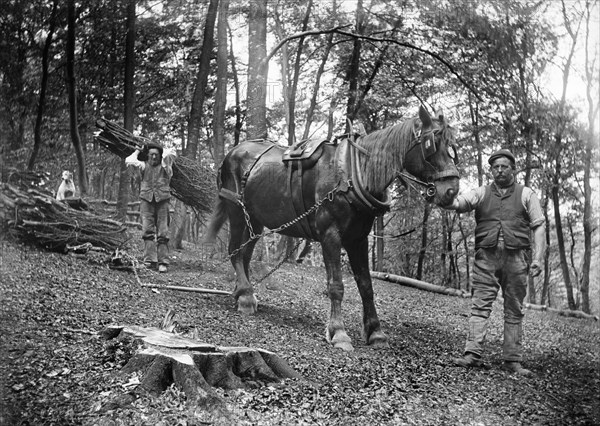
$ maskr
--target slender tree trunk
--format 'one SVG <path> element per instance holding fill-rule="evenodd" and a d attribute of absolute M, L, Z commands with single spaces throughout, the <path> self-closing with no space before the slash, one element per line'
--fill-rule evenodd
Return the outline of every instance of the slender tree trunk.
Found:
<path fill-rule="evenodd" d="M 383 216 L 376 216 L 374 223 L 375 247 L 375 257 L 374 262 L 373 269 L 377 271 L 383 271 L 384 265 L 384 241 L 383 237 L 384 233 L 384 223 Z"/>
<path fill-rule="evenodd" d="M 78 177 L 81 195 L 86 195 L 88 191 L 88 182 L 85 157 L 78 128 L 78 109 L 74 58 L 75 52 L 75 31 L 76 19 L 75 0 L 68 0 L 67 5 L 68 23 L 66 49 L 66 64 L 67 86 L 69 105 L 70 129 L 71 138 L 78 164 Z"/>
<path fill-rule="evenodd" d="M 570 310 L 575 310 L 576 308 L 573 295 L 573 291 L 567 259 L 565 247 L 563 226 L 562 225 L 562 218 L 560 210 L 559 185 L 559 179 L 561 168 L 560 156 L 557 156 L 555 163 L 555 169 L 553 179 L 552 191 L 551 191 L 554 210 L 557 239 L 557 245 L 559 253 L 561 267 L 567 298 L 568 305 Z M 557 146 L 559 143 L 557 140 Z"/>
<path fill-rule="evenodd" d="M 423 217 L 422 229 L 421 242 L 421 247 L 419 252 L 418 261 L 417 267 L 416 278 L 420 280 L 422 279 L 423 272 L 423 268 L 426 252 L 428 241 L 428 219 L 432 209 L 431 203 L 426 203 L 424 208 Z"/>
<path fill-rule="evenodd" d="M 300 37 L 298 41 L 291 85 L 288 106 L 289 112 L 288 135 L 288 145 L 292 145 L 296 139 L 295 130 L 296 132 L 295 111 L 295 102 L 300 71 L 303 48 L 305 37 Z M 308 0 L 306 8 L 306 12 L 303 19 L 301 31 L 304 32 L 308 29 L 308 24 L 312 9 L 313 0 Z"/>
<path fill-rule="evenodd" d="M 210 71 L 210 63 L 214 42 L 214 29 L 218 7 L 218 0 L 210 0 L 207 13 L 203 36 L 203 42 L 199 60 L 198 73 L 196 78 L 188 125 L 188 142 L 186 151 L 184 154 L 187 158 L 196 159 L 198 151 L 202 123 L 203 108 L 208 78 Z"/>
<path fill-rule="evenodd" d="M 42 144 L 41 135 L 41 131 L 43 119 L 47 87 L 49 63 L 49 53 L 53 41 L 53 37 L 56 27 L 56 17 L 58 5 L 56 0 L 53 1 L 52 10 L 49 20 L 49 30 L 45 41 L 42 56 L 42 74 L 36 120 L 34 132 L 34 146 L 28 162 L 27 169 L 31 171 L 34 167 L 36 159 Z"/>
<path fill-rule="evenodd" d="M 588 103 L 588 126 L 586 138 L 584 161 L 584 208 L 583 217 L 584 239 L 584 250 L 580 285 L 582 301 L 582 310 L 586 313 L 591 313 L 589 297 L 589 292 L 592 246 L 592 235 L 594 231 L 592 208 L 591 203 L 593 194 L 590 182 L 592 165 L 592 158 L 595 141 L 595 121 L 597 117 L 599 103 L 597 97 L 592 94 L 592 89 L 594 86 L 594 80 L 598 80 L 597 62 L 598 58 L 597 54 L 591 59 L 589 53 L 591 9 L 598 6 L 597 2 L 594 3 L 587 1 L 585 18 L 586 26 L 585 49 L 585 70 L 587 85 L 586 96 Z"/>
<path fill-rule="evenodd" d="M 136 16 L 136 0 L 128 0 L 126 14 L 127 15 L 126 24 L 127 29 L 125 49 L 125 65 L 124 88 L 124 128 L 133 133 L 135 108 L 135 89 L 134 85 L 135 63 Z M 128 204 L 130 196 L 130 175 L 124 159 L 120 160 L 120 174 L 118 196 L 116 209 L 118 218 L 124 221 L 127 217 Z"/>
<path fill-rule="evenodd" d="M 324 54 L 316 74 L 309 106 L 306 113 L 306 123 L 303 135 L 301 140 L 307 140 L 310 136 L 310 128 L 313 120 L 314 112 L 316 107 L 322 75 L 323 75 L 328 58 L 333 45 L 333 33 L 329 33 L 327 43 Z M 333 7 L 335 11 L 335 0 L 333 0 Z"/>
<path fill-rule="evenodd" d="M 214 134 L 214 148 L 213 157 L 217 166 L 220 164 L 224 156 L 225 146 L 225 136 L 224 131 L 225 113 L 227 98 L 227 74 L 228 66 L 227 62 L 228 54 L 227 23 L 229 0 L 220 0 L 217 28 L 217 75 L 213 122 Z"/>
<path fill-rule="evenodd" d="M 248 49 L 249 55 L 248 61 L 247 112 L 247 124 L 246 129 L 247 135 L 247 139 L 266 139 L 268 135 L 267 133 L 266 114 L 266 97 L 268 65 L 266 60 L 267 10 L 268 0 L 258 0 L 250 2 L 249 11 Z"/>
<path fill-rule="evenodd" d="M 218 8 L 219 0 L 210 0 L 207 13 L 203 36 L 203 42 L 199 60 L 198 68 L 188 122 L 188 132 L 187 145 L 183 155 L 191 159 L 195 160 L 198 154 L 203 114 L 203 108 L 210 69 L 210 64 L 214 43 L 214 29 Z M 184 233 L 188 216 L 186 204 L 178 200 L 174 204 L 174 211 L 170 228 L 170 244 L 173 249 L 182 249 Z"/>
<path fill-rule="evenodd" d="M 361 48 L 361 38 L 354 38 L 352 53 L 346 76 L 346 80 L 348 83 L 348 90 L 347 111 L 346 116 L 352 123 L 356 117 L 358 111 L 356 110 L 358 95 L 358 82 Z M 356 27 L 358 35 L 362 33 L 363 23 L 363 16 L 364 12 L 362 0 L 358 0 L 356 10 Z M 350 133 L 352 130 L 347 122 L 346 127 L 346 132 Z"/>
<path fill-rule="evenodd" d="M 238 145 L 240 141 L 240 136 L 243 122 L 241 108 L 240 91 L 240 87 L 237 69 L 235 56 L 233 50 L 233 40 L 230 28 L 228 25 L 229 42 L 230 46 L 229 53 L 229 57 L 231 65 L 231 70 L 235 92 L 235 116 L 236 120 L 234 128 L 234 146 Z"/>

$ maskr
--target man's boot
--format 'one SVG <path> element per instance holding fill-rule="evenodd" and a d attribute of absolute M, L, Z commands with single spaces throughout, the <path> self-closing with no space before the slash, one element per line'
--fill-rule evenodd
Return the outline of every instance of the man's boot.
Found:
<path fill-rule="evenodd" d="M 505 321 L 504 326 L 504 335 L 503 352 L 504 360 L 503 369 L 511 373 L 515 373 L 524 376 L 531 376 L 534 374 L 529 370 L 521 366 L 522 352 L 522 325 L 520 322 L 516 323 L 510 323 Z"/>
<path fill-rule="evenodd" d="M 147 239 L 149 240 L 144 240 L 144 256 L 143 260 L 145 265 L 151 268 L 156 267 L 157 263 L 157 253 L 156 242 L 153 240 Z"/>
<path fill-rule="evenodd" d="M 460 358 L 453 358 L 453 362 L 455 365 L 467 368 L 481 368 L 485 367 L 485 366 L 479 355 L 470 352 L 466 352 L 464 356 Z"/>

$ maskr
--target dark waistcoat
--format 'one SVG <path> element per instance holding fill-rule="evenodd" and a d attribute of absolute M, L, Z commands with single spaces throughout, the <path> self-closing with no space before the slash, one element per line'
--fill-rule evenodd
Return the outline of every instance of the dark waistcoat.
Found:
<path fill-rule="evenodd" d="M 496 247 L 498 241 L 499 230 L 502 229 L 505 247 L 511 249 L 530 248 L 530 218 L 521 200 L 524 186 L 514 183 L 503 196 L 495 185 L 486 185 L 484 200 L 475 210 L 476 227 L 475 234 L 475 248 L 482 248 Z"/>
<path fill-rule="evenodd" d="M 142 173 L 142 176 L 140 194 L 140 198 L 150 202 L 154 201 L 159 202 L 170 198 L 170 176 L 162 165 L 152 166 L 147 163 Z"/>

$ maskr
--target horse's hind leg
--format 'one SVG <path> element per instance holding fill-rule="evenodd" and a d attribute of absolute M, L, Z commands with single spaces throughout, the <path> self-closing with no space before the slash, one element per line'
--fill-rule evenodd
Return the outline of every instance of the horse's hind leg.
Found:
<path fill-rule="evenodd" d="M 258 304 L 254 292 L 253 288 L 249 280 L 248 267 L 252 252 L 257 240 L 252 241 L 242 247 L 250 238 L 249 230 L 246 225 L 243 213 L 237 206 L 234 210 L 230 210 L 230 230 L 229 253 L 235 253 L 231 258 L 231 262 L 236 274 L 236 284 L 233 295 L 236 300 L 238 311 L 247 314 L 252 314 L 256 313 Z"/>
<path fill-rule="evenodd" d="M 363 308 L 363 332 L 367 344 L 377 347 L 388 347 L 387 337 L 381 330 L 380 324 L 374 302 L 374 298 L 372 282 L 368 265 L 368 242 L 366 238 L 357 243 L 348 244 L 346 249 L 354 276 L 362 300 Z"/>

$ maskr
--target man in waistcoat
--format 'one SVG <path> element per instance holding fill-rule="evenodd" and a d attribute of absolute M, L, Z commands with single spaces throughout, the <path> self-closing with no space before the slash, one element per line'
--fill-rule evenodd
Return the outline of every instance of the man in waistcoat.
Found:
<path fill-rule="evenodd" d="M 174 150 L 166 149 L 157 144 L 152 143 L 145 146 L 144 151 L 137 150 L 125 160 L 127 166 L 138 170 L 141 177 L 140 200 L 140 211 L 142 222 L 142 238 L 144 242 L 144 262 L 146 266 L 151 267 L 158 265 L 158 272 L 167 272 L 167 267 L 169 263 L 168 254 L 169 209 L 170 193 L 170 183 L 173 173 L 172 167 L 176 154 Z"/>
<path fill-rule="evenodd" d="M 463 367 L 482 367 L 482 345 L 485 339 L 492 305 L 501 287 L 504 300 L 504 319 L 503 368 L 510 372 L 529 377 L 533 373 L 522 366 L 522 334 L 523 302 L 526 295 L 528 272 L 534 277 L 540 274 L 546 247 L 545 234 L 545 221 L 538 197 L 531 189 L 515 182 L 515 157 L 508 149 L 502 149 L 490 155 L 489 162 L 494 182 L 458 196 L 451 207 L 459 213 L 475 210 L 475 258 L 473 267 L 472 304 L 469 320 L 469 329 L 463 356 L 453 360 L 454 364 Z M 531 250 L 531 264 L 528 268 L 529 250 Z"/>

